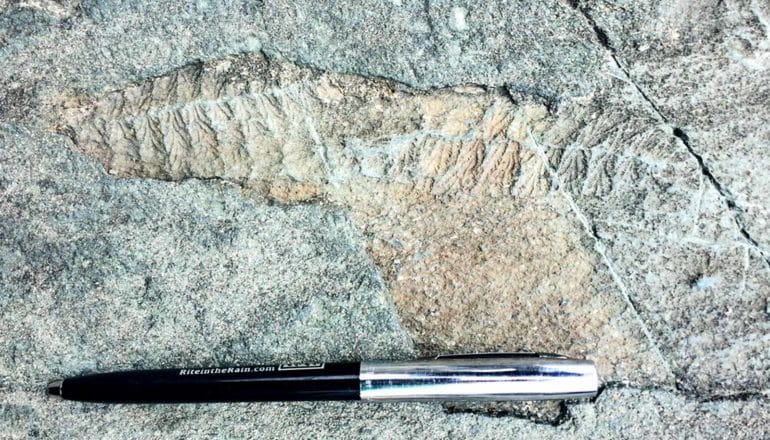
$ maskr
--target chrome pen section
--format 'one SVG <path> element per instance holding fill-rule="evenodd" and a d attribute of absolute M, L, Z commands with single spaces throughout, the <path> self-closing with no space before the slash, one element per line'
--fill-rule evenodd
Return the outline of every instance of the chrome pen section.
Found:
<path fill-rule="evenodd" d="M 574 399 L 594 397 L 598 393 L 599 379 L 597 371 L 592 361 L 572 359 L 560 355 L 531 353 L 496 353 L 443 356 L 431 359 L 396 362 L 362 362 L 360 366 L 360 400 L 382 401 L 387 400 L 399 401 L 422 400 L 489 400 L 487 401 Z"/>

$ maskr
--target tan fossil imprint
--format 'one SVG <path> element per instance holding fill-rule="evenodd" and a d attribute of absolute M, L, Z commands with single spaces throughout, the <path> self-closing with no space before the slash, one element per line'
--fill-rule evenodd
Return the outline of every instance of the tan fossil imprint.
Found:
<path fill-rule="evenodd" d="M 289 203 L 324 200 L 349 209 L 367 240 L 368 250 L 389 281 L 396 308 L 419 345 L 434 350 L 528 349 L 593 356 L 606 373 L 638 378 L 648 373 L 631 368 L 626 359 L 648 357 L 649 366 L 655 363 L 623 302 L 596 291 L 595 283 L 611 283 L 593 268 L 601 264 L 580 240 L 580 227 L 563 215 L 570 208 L 549 190 L 551 182 L 542 159 L 524 144 L 530 134 L 552 130 L 543 105 L 515 105 L 504 92 L 471 87 L 419 91 L 391 81 L 318 71 L 257 55 L 245 55 L 189 66 L 101 96 L 65 96 L 58 104 L 61 117 L 56 129 L 71 136 L 76 150 L 100 161 L 111 174 L 161 179 L 216 178 L 234 182 L 254 196 Z M 583 191 L 611 191 L 612 154 L 597 169 L 588 169 L 587 152 L 580 149 L 549 149 L 549 159 L 567 184 Z M 571 130 L 563 130 L 553 136 L 576 136 Z"/>

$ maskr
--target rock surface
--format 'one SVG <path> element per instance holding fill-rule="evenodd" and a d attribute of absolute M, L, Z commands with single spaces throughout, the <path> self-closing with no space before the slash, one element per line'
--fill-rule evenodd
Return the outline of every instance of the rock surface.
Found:
<path fill-rule="evenodd" d="M 480 437 L 605 438 L 767 436 L 770 369 L 770 276 L 769 179 L 762 174 L 768 146 L 768 6 L 762 3 L 554 2 L 550 4 L 392 1 L 325 5 L 300 1 L 210 3 L 50 2 L 0 3 L 0 195 L 0 416 L 1 438 L 99 436 L 114 438 L 245 437 L 257 432 L 266 437 Z M 169 407 L 116 407 L 53 402 L 42 395 L 43 384 L 52 377 L 113 368 L 406 357 L 448 352 L 521 349 L 554 351 L 595 360 L 606 387 L 595 401 L 582 403 L 350 405 L 319 403 Z"/>

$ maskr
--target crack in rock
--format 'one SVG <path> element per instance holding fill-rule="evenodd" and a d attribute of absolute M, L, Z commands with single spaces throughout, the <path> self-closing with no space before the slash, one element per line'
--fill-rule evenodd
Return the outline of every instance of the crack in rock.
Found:
<path fill-rule="evenodd" d="M 590 401 L 596 403 L 602 396 L 605 392 L 615 389 L 626 389 L 642 391 L 646 392 L 651 391 L 657 391 L 685 397 L 686 399 L 696 401 L 701 403 L 718 402 L 740 402 L 757 401 L 770 402 L 770 390 L 761 390 L 722 395 L 701 396 L 678 387 L 673 388 L 652 385 L 648 386 L 638 386 L 620 382 L 604 382 L 599 388 L 597 395 Z"/>
<path fill-rule="evenodd" d="M 729 189 L 721 184 L 707 166 L 702 156 L 694 150 L 686 133 L 678 127 L 674 127 L 672 132 L 674 136 L 678 138 L 696 160 L 700 168 L 702 173 L 722 197 L 728 207 L 734 214 L 735 223 L 738 227 L 741 234 L 748 243 L 762 256 L 770 268 L 770 256 L 763 252 L 758 242 L 752 238 L 745 225 L 743 209 L 735 203 L 735 198 Z"/>
<path fill-rule="evenodd" d="M 499 418 L 504 417 L 519 418 L 531 421 L 537 424 L 542 424 L 557 427 L 569 422 L 572 418 L 567 401 L 533 401 L 531 402 L 496 402 L 492 403 L 470 402 L 454 402 L 444 404 L 444 409 L 447 414 L 473 414 Z"/>

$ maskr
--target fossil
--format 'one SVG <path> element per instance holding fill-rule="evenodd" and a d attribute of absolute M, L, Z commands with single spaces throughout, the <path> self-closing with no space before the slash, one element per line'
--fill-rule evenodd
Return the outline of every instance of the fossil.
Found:
<path fill-rule="evenodd" d="M 334 187 L 365 178 L 381 183 L 411 186 L 414 191 L 434 195 L 451 194 L 457 191 L 506 195 L 532 191 L 538 182 L 527 175 L 535 169 L 524 165 L 517 133 L 510 133 L 516 110 L 504 93 L 476 88 L 447 89 L 429 93 L 412 90 L 390 81 L 320 72 L 252 55 L 228 58 L 209 64 L 196 64 L 93 99 L 82 97 L 63 103 L 61 130 L 69 133 L 80 151 L 101 161 L 112 174 L 174 180 L 191 177 L 227 179 L 264 192 L 265 196 L 284 201 L 297 201 L 318 196 L 333 197 Z M 522 176 L 530 183 L 526 188 L 516 187 Z"/>
<path fill-rule="evenodd" d="M 282 202 L 297 202 L 323 196 L 338 201 L 340 186 L 359 184 L 399 185 L 415 193 L 436 196 L 466 193 L 519 197 L 546 192 L 550 186 L 542 164 L 522 144 L 529 135 L 528 130 L 542 131 L 546 126 L 546 109 L 538 105 L 515 106 L 504 91 L 467 86 L 422 92 L 388 80 L 317 71 L 257 55 L 241 55 L 207 63 L 197 63 L 97 97 L 67 96 L 60 99 L 57 129 L 70 135 L 78 150 L 100 161 L 111 174 L 173 180 L 188 178 L 219 178 L 232 181 Z M 639 126 L 622 120 L 622 113 L 596 123 L 562 129 L 559 137 L 572 136 L 575 144 L 595 146 L 602 142 L 616 145 L 611 148 L 566 148 L 551 156 L 561 178 L 573 191 L 603 195 L 612 191 L 615 166 L 625 170 L 632 163 L 626 155 L 622 164 L 616 163 L 621 142 L 644 142 L 647 133 L 632 132 Z M 603 155 L 600 160 L 589 160 L 592 152 Z"/>
<path fill-rule="evenodd" d="M 559 163 L 546 164 L 525 144 L 531 135 L 569 139 L 594 136 L 581 126 L 556 129 L 543 105 L 516 105 L 504 91 L 468 86 L 423 91 L 391 81 L 320 71 L 259 55 L 241 55 L 193 65 L 98 96 L 68 95 L 59 99 L 57 129 L 71 137 L 74 149 L 101 162 L 111 174 L 161 179 L 216 178 L 234 182 L 254 196 L 288 203 L 324 200 L 349 209 L 367 240 L 368 250 L 389 281 L 395 305 L 418 344 L 430 350 L 543 349 L 594 357 L 609 377 L 638 378 L 655 369 L 637 369 L 628 359 L 657 362 L 621 299 L 595 286 L 611 283 L 594 269 L 601 266 L 593 252 L 582 245 L 580 225 L 565 216 L 570 207 L 552 192 L 547 166 L 553 166 L 572 189 L 600 193 L 613 191 L 612 173 L 621 165 L 603 144 L 594 149 L 607 157 L 595 162 L 585 148 L 549 149 L 549 159 Z"/>

